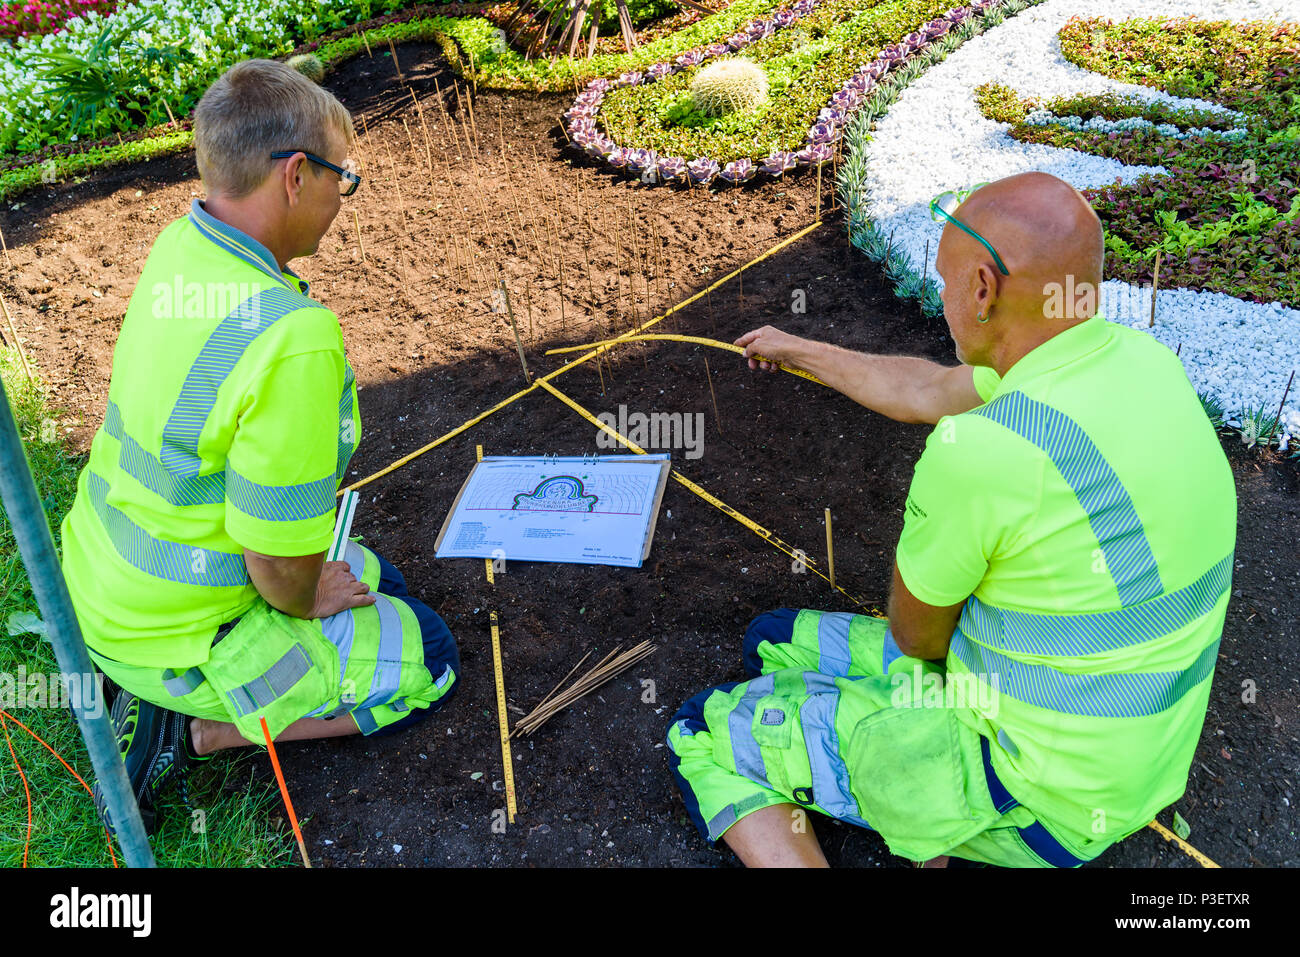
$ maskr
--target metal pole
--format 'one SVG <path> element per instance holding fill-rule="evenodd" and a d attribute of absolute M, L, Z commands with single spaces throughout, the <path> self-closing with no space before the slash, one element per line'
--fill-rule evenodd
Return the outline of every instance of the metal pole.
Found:
<path fill-rule="evenodd" d="M 154 867 L 154 859 L 105 708 L 68 591 L 4 385 L 0 382 L 0 497 L 10 521 L 61 671 L 69 685 L 69 699 L 101 787 L 128 867 Z"/>

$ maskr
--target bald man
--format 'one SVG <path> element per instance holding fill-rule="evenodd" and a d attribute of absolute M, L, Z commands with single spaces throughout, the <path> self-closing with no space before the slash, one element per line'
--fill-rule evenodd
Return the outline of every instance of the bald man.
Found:
<path fill-rule="evenodd" d="M 1078 866 L 1141 827 L 1182 794 L 1204 717 L 1230 587 L 1236 522 L 1235 488 L 1222 449 L 1177 358 L 1150 336 L 1108 322 L 1095 311 L 1104 257 L 1100 222 L 1084 198 L 1065 182 L 1044 173 L 1027 173 L 982 186 L 962 202 L 948 193 L 931 205 L 945 224 L 937 254 L 944 311 L 961 365 L 946 367 L 923 359 L 865 355 L 764 327 L 739 338 L 752 368 L 800 367 L 870 409 L 905 422 L 934 424 L 909 490 L 886 618 L 783 608 L 753 620 L 742 643 L 747 679 L 705 691 L 684 704 L 669 730 L 670 761 L 688 810 L 708 841 L 724 840 L 747 865 L 826 866 L 807 814 L 811 810 L 878 831 L 895 854 L 939 867 L 953 859 L 1005 866 Z"/>

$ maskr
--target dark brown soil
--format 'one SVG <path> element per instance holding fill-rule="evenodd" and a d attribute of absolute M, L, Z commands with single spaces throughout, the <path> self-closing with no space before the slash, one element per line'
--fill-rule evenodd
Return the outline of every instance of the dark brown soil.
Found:
<path fill-rule="evenodd" d="M 675 482 L 666 491 L 651 557 L 642 569 L 517 563 L 488 586 L 480 560 L 433 561 L 433 539 L 476 455 L 595 452 L 596 429 L 554 398 L 539 389 L 365 489 L 354 530 L 404 571 L 412 590 L 445 617 L 462 646 L 463 686 L 447 710 L 401 738 L 345 739 L 282 748 L 282 758 L 313 861 L 323 865 L 732 865 L 730 852 L 709 850 L 690 824 L 667 769 L 665 730 L 678 704 L 706 686 L 743 677 L 738 642 L 751 617 L 778 605 L 860 610 L 750 531 Z M 389 59 L 357 59 L 326 82 L 357 115 L 365 181 L 301 273 L 339 317 L 362 394 L 364 440 L 352 468 L 363 478 L 525 386 L 506 315 L 492 310 L 498 265 L 507 282 L 531 371 L 548 372 L 572 356 L 543 357 L 549 347 L 591 341 L 649 319 L 813 222 L 817 204 L 812 177 L 723 192 L 653 189 L 611 175 L 566 149 L 558 124 L 565 98 L 478 92 L 467 146 L 452 79 L 434 47 L 410 44 L 398 52 L 410 86 L 395 83 Z M 878 609 L 883 602 L 905 494 L 928 429 L 894 423 L 806 380 L 750 373 L 736 356 L 683 343 L 623 347 L 609 368 L 590 362 L 556 379 L 556 386 L 593 412 L 701 412 L 707 423 L 703 458 L 673 457 L 680 472 L 816 559 L 824 552 L 823 508 L 835 512 L 837 575 L 845 589 Z M 1238 569 L 1205 729 L 1180 812 L 1192 825 L 1191 842 L 1222 865 L 1300 865 L 1294 806 L 1300 756 L 1298 474 L 1293 465 L 1230 448 L 1240 501 Z M 20 208 L 0 213 L 14 266 L 0 284 L 79 450 L 102 420 L 114 343 L 122 314 L 153 238 L 200 193 L 190 154 L 27 195 Z M 848 245 L 837 213 L 816 231 L 671 317 L 656 329 L 730 340 L 763 323 L 873 352 L 901 352 L 954 361 L 947 329 L 894 299 L 873 265 Z M 652 638 L 658 652 L 513 747 L 519 817 L 499 834 L 492 814 L 504 805 L 488 616 L 499 611 L 511 719 L 531 708 L 586 653 Z M 833 865 L 899 866 L 877 835 L 822 820 L 816 827 Z M 1196 866 L 1146 829 L 1105 854 L 1096 866 Z M 454 147 L 434 81 L 459 131 Z M 807 314 L 791 313 L 793 291 L 806 293 Z M 428 150 L 410 89 L 417 94 L 430 135 Z M 353 210 L 360 220 L 366 262 L 358 249 Z M 1245 681 L 1258 688 L 1252 704 L 1242 702 Z M 480 271 L 464 266 L 468 251 L 477 251 Z"/>

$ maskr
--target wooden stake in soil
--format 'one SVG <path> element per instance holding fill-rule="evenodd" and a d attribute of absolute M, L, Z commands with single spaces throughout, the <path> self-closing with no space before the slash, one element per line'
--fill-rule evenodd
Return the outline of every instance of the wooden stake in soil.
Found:
<path fill-rule="evenodd" d="M 836 587 L 834 566 L 832 532 L 832 520 L 831 511 L 828 506 L 825 510 L 826 540 L 827 544 L 828 566 L 828 575 L 832 589 Z"/>
<path fill-rule="evenodd" d="M 507 314 L 516 343 L 519 358 L 527 382 L 531 384 L 531 376 L 528 370 L 520 336 L 513 314 L 508 291 L 504 278 L 500 282 L 500 289 L 502 293 Z"/>
<path fill-rule="evenodd" d="M 10 313 L 2 297 L 0 297 L 0 308 L 3 312 L 9 331 L 9 335 L 20 357 L 29 384 L 33 382 L 33 377 L 27 357 L 18 336 Z"/>
<path fill-rule="evenodd" d="M 366 262 L 366 258 L 357 211 L 353 210 L 354 223 L 356 230 L 356 234 L 362 262 Z"/>
<path fill-rule="evenodd" d="M 162 101 L 167 113 L 169 117 L 170 124 L 174 129 L 177 125 L 176 119 L 167 100 L 163 97 Z"/>
<path fill-rule="evenodd" d="M 1282 397 L 1277 414 L 1275 418 L 1273 434 L 1281 430 L 1283 409 L 1291 387 L 1294 381 L 1296 373 L 1296 369 L 1293 369 Z M 1268 442 L 1271 442 L 1273 435 L 1269 436 Z"/>
<path fill-rule="evenodd" d="M 393 40 L 389 36 L 388 43 L 396 73 L 396 77 L 399 82 L 404 82 L 405 78 L 400 68 Z"/>
<path fill-rule="evenodd" d="M 711 378 L 711 374 L 707 360 L 707 355 L 704 355 L 704 361 L 706 372 L 706 379 L 708 383 L 715 414 L 715 418 L 718 425 L 718 429 L 720 436 L 724 432 L 716 400 L 716 396 Z"/>
<path fill-rule="evenodd" d="M 4 239 L 3 232 L 0 230 L 0 248 L 3 252 L 8 266 L 11 271 L 14 268 Z"/>
<path fill-rule="evenodd" d="M 647 640 L 620 654 L 621 645 L 616 647 L 613 651 L 566 689 L 558 692 L 553 691 L 528 714 L 517 722 L 510 736 L 520 733 L 531 734 L 560 712 L 654 652 L 657 648 Z"/>
<path fill-rule="evenodd" d="M 814 222 L 820 220 L 820 212 L 822 196 L 821 193 L 822 189 L 821 185 L 822 167 L 822 163 L 819 162 L 817 168 L 817 175 L 816 188 L 817 192 L 816 203 L 816 210 Z"/>
<path fill-rule="evenodd" d="M 922 278 L 922 285 L 921 294 L 918 300 L 921 315 L 924 319 L 925 292 L 927 288 L 928 279 L 926 277 L 928 266 L 928 255 L 929 239 L 926 240 L 924 256 L 920 273 Z"/>
<path fill-rule="evenodd" d="M 1156 310 L 1156 298 L 1158 290 L 1159 274 L 1162 254 L 1162 250 L 1157 250 L 1157 253 L 1154 266 L 1151 305 L 1150 309 L 1149 328 L 1154 326 Z"/>
<path fill-rule="evenodd" d="M 373 53 L 368 42 L 368 38 L 366 32 L 362 30 L 361 35 L 369 58 L 373 59 Z"/>

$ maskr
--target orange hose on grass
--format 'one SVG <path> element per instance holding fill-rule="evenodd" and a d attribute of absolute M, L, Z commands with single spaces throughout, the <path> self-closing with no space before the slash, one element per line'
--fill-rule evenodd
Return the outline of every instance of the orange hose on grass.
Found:
<path fill-rule="evenodd" d="M 23 784 L 26 797 L 27 821 L 27 829 L 24 847 L 22 867 L 26 869 L 27 865 L 33 822 L 31 797 L 29 785 L 21 764 L 16 755 L 2 712 L 0 712 L 0 728 L 3 732 L 12 758 Z"/>
<path fill-rule="evenodd" d="M 93 791 L 80 776 L 57 751 L 32 730 L 8 712 L 0 708 L 0 718 L 6 718 L 17 725 L 54 755 L 93 798 Z M 112 839 L 106 827 L 104 831 L 106 841 L 114 868 L 119 867 L 112 845 Z"/>
<path fill-rule="evenodd" d="M 309 869 L 312 867 L 306 851 L 305 845 L 285 782 L 272 739 L 264 717 L 259 718 L 263 730 L 272 766 L 305 867 Z"/>

